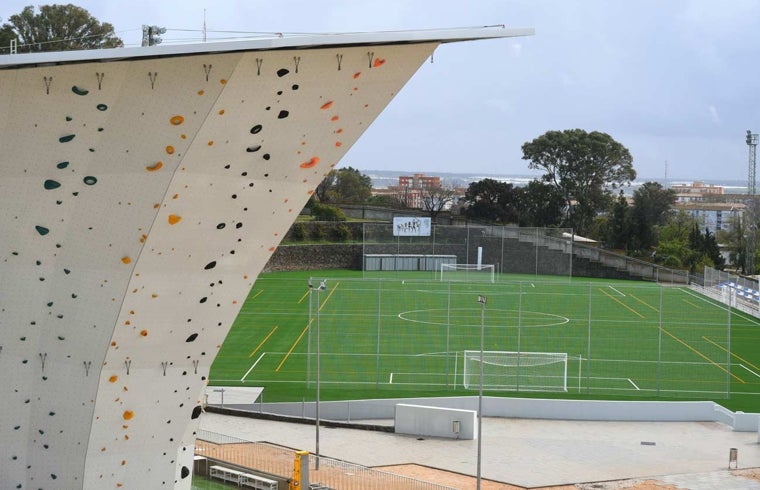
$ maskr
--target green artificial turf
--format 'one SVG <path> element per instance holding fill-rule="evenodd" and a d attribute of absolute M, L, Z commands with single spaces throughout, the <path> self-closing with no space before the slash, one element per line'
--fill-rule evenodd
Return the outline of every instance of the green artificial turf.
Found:
<path fill-rule="evenodd" d="M 363 274 L 352 270 L 261 274 L 212 366 L 210 384 L 265 387 L 263 402 L 315 400 L 318 369 L 321 400 L 431 396 L 465 396 L 478 394 L 482 329 L 484 351 L 523 353 L 486 356 L 483 381 L 487 395 L 596 399 L 668 399 L 713 400 L 733 410 L 760 412 L 760 320 L 735 310 L 729 313 L 725 306 L 685 288 L 643 282 L 505 275 L 490 283 L 488 274 L 450 282 L 436 281 L 433 272 Z M 552 362 L 552 356 L 527 354 L 531 352 L 567 354 L 567 362 Z M 474 360 L 464 361 L 464 351 L 474 351 Z M 478 301 L 478 295 L 488 298 L 484 309 Z M 321 280 L 327 278 L 325 291 L 317 289 Z M 307 287 L 311 276 L 314 289 Z"/>

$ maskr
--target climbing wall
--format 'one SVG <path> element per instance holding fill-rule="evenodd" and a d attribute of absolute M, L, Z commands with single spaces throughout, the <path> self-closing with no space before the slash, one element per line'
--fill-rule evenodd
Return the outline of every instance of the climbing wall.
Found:
<path fill-rule="evenodd" d="M 190 488 L 194 434 L 209 367 L 257 276 L 314 189 L 436 47 L 436 43 L 238 52 L 0 69 L 0 402 L 0 488 L 68 489 L 81 488 Z"/>

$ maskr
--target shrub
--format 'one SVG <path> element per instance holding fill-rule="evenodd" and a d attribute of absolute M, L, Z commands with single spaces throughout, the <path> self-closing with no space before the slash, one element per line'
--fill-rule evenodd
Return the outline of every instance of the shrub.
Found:
<path fill-rule="evenodd" d="M 316 223 L 312 228 L 311 233 L 312 239 L 316 241 L 320 241 L 324 240 L 327 236 L 324 226 L 320 223 Z"/>
<path fill-rule="evenodd" d="M 342 210 L 336 207 L 328 205 L 322 204 L 315 204 L 312 208 L 312 215 L 316 221 L 346 221 L 346 217 Z"/>
<path fill-rule="evenodd" d="M 343 242 L 348 242 L 351 238 L 351 231 L 349 227 L 344 223 L 340 223 L 335 226 L 334 231 L 334 236 L 336 241 Z"/>
<path fill-rule="evenodd" d="M 303 241 L 307 238 L 307 233 L 306 228 L 304 224 L 300 222 L 294 224 L 292 229 L 291 236 L 293 241 Z"/>

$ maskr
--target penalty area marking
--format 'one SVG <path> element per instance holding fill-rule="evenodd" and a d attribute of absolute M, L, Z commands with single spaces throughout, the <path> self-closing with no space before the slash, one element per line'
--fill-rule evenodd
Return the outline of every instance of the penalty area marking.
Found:
<path fill-rule="evenodd" d="M 742 364 L 739 364 L 739 366 L 740 366 L 751 373 L 752 374 L 760 378 L 760 374 L 748 368 Z"/>
<path fill-rule="evenodd" d="M 634 388 L 638 391 L 640 391 L 640 388 L 629 378 L 627 378 L 627 379 Z"/>
<path fill-rule="evenodd" d="M 245 380 L 245 379 L 256 366 L 259 362 L 266 354 L 266 352 L 261 354 L 258 358 L 251 366 L 241 379 L 241 382 Z"/>
<path fill-rule="evenodd" d="M 607 286 L 621 296 L 623 297 L 627 296 L 626 295 L 614 287 L 610 285 L 611 286 Z"/>

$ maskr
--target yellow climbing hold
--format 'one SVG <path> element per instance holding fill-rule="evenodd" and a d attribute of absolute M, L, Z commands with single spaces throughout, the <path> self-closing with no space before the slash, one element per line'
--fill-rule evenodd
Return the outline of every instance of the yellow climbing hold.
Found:
<path fill-rule="evenodd" d="M 179 216 L 174 214 L 170 214 L 168 218 L 168 221 L 170 225 L 174 225 L 180 222 L 182 218 Z"/>

